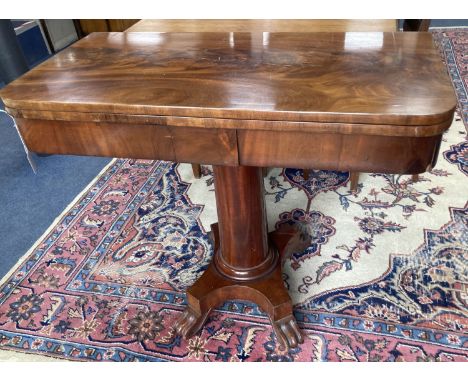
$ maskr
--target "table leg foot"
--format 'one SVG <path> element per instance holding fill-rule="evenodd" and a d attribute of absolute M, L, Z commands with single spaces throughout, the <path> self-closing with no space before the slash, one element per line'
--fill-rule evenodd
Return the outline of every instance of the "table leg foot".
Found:
<path fill-rule="evenodd" d="M 182 315 L 175 323 L 174 327 L 176 334 L 180 335 L 185 339 L 189 338 L 195 334 L 200 330 L 207 318 L 211 310 L 211 309 L 202 314 L 197 313 L 189 307 L 187 307 L 182 314 Z"/>
<path fill-rule="evenodd" d="M 217 269 L 215 262 L 211 263 L 203 275 L 187 290 L 187 307 L 175 325 L 176 333 L 187 339 L 198 332 L 202 327 L 210 312 L 225 301 L 233 299 L 247 300 L 256 303 L 269 317 L 281 348 L 294 348 L 305 341 L 293 316 L 292 302 L 283 281 L 280 259 L 269 273 L 255 279 L 246 281 L 237 280 L 226 276 Z M 299 232 L 296 227 L 281 227 L 270 235 L 271 245 L 282 255 L 293 250 L 298 250 L 306 241 L 303 232 Z M 212 225 L 215 250 L 215 256 L 218 255 L 219 247 L 218 226 Z"/>
<path fill-rule="evenodd" d="M 281 348 L 294 348 L 303 343 L 304 342 L 304 338 L 296 322 L 295 318 L 291 315 L 279 320 L 272 323 L 273 327 Z"/>
<path fill-rule="evenodd" d="M 194 177 L 197 179 L 201 178 L 201 165 L 199 164 L 192 164 L 192 169 Z"/>

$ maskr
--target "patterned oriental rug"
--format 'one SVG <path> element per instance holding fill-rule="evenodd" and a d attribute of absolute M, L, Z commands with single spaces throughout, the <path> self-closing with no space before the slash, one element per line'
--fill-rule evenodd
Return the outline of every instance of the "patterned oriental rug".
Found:
<path fill-rule="evenodd" d="M 0 287 L 0 349 L 72 360 L 151 361 L 468 361 L 468 143 L 466 139 L 468 67 L 468 30 L 448 30 L 433 33 L 449 69 L 460 104 L 460 114 L 444 137 L 437 166 L 433 171 L 420 175 L 418 182 L 405 175 L 361 174 L 357 192 L 349 191 L 349 173 L 313 170 L 306 181 L 300 169 L 272 169 L 264 181 L 270 230 L 278 223 L 294 220 L 307 221 L 314 233 L 314 241 L 306 251 L 284 259 L 284 279 L 295 305 L 295 315 L 306 337 L 305 344 L 288 352 L 280 350 L 268 319 L 254 304 L 243 301 L 228 301 L 212 313 L 202 331 L 187 341 L 174 334 L 172 327 L 184 308 L 184 291 L 202 274 L 213 254 L 206 230 L 216 219 L 212 172 L 209 167 L 203 167 L 203 178 L 194 180 L 190 165 L 158 161 L 115 159 L 67 209 L 3 281 Z"/>

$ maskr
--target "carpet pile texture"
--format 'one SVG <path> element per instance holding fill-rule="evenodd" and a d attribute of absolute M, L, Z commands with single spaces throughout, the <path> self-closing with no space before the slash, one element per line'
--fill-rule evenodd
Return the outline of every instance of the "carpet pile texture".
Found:
<path fill-rule="evenodd" d="M 416 181 L 407 175 L 361 174 L 357 191 L 349 191 L 349 173 L 313 170 L 305 181 L 301 169 L 272 169 L 264 180 L 269 227 L 272 231 L 276 224 L 292 220 L 306 221 L 311 227 L 314 239 L 308 249 L 283 260 L 284 281 L 295 304 L 295 315 L 306 337 L 305 343 L 293 350 L 280 350 L 267 317 L 252 302 L 228 301 L 211 314 L 202 332 L 187 341 L 174 334 L 172 326 L 185 307 L 184 291 L 201 275 L 212 257 L 212 247 L 206 230 L 217 220 L 211 168 L 204 165 L 202 179 L 194 180 L 190 165 L 159 161 L 116 159 L 79 196 L 7 276 L 0 287 L 0 349 L 73 360 L 150 361 L 468 361 L 468 144 L 465 127 L 468 122 L 468 30 L 437 30 L 434 36 L 449 70 L 459 102 L 459 114 L 444 137 L 437 166 Z"/>

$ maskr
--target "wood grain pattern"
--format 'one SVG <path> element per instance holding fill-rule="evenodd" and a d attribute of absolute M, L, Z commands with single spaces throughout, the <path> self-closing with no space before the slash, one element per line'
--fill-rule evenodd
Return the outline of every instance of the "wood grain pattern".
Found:
<path fill-rule="evenodd" d="M 80 19 L 76 21 L 78 21 L 81 31 L 83 35 L 87 35 L 94 32 L 109 32 L 110 30 L 108 20 L 104 19 Z"/>
<path fill-rule="evenodd" d="M 199 160 L 199 162 L 222 165 L 238 165 L 238 157 L 236 132 L 219 129 L 206 129 L 180 128 L 174 129 L 167 126 L 96 122 L 72 122 L 37 120 L 16 118 L 17 125 L 30 151 L 48 154 L 66 154 L 144 159 L 155 159 L 168 160 L 180 162 L 191 162 Z"/>
<path fill-rule="evenodd" d="M 232 278 L 246 280 L 257 278 L 272 270 L 277 261 L 277 254 L 269 251 L 264 196 L 264 188 L 261 168 L 241 166 L 230 167 L 222 166 L 213 166 L 216 195 L 220 242 L 220 253 L 215 259 L 218 269 Z"/>
<path fill-rule="evenodd" d="M 185 19 L 149 20 L 142 20 L 135 24 L 126 31 L 131 32 L 349 32 L 392 32 L 397 30 L 397 21 L 393 19 L 383 19 L 379 20 L 363 19 L 313 19 L 309 20 L 279 19 L 219 19 L 215 20 L 207 19 Z"/>
<path fill-rule="evenodd" d="M 239 162 L 245 166 L 309 168 L 344 171 L 376 172 L 406 174 L 421 173 L 431 169 L 435 165 L 436 155 L 441 139 L 441 135 L 428 137 L 394 137 L 332 134 L 313 134 L 297 132 L 279 132 L 257 131 L 238 131 Z"/>
<path fill-rule="evenodd" d="M 359 173 L 357 172 L 350 172 L 350 185 L 349 187 L 352 192 L 357 192 L 359 179 Z M 418 175 L 413 175 L 413 177 L 416 176 Z"/>
<path fill-rule="evenodd" d="M 279 121 L 433 126 L 451 119 L 455 105 L 454 94 L 445 69 L 435 49 L 429 33 L 96 33 L 88 36 L 2 89 L 0 94 L 7 108 L 24 110 L 113 114 Z"/>
<path fill-rule="evenodd" d="M 67 154 L 171 160 L 181 162 L 236 166 L 238 165 L 268 167 L 276 166 L 281 167 L 316 168 L 332 170 L 411 174 L 425 172 L 435 165 L 435 155 L 440 144 L 441 135 L 425 137 L 408 137 L 346 134 L 251 130 L 202 129 L 187 127 L 99 122 L 73 122 L 36 120 L 17 118 L 17 124 L 29 149 L 35 152 L 55 154 Z"/>
<path fill-rule="evenodd" d="M 110 25 L 110 30 L 108 31 L 115 32 L 121 32 L 125 31 L 139 21 L 138 19 L 108 19 L 109 27 Z"/>
<path fill-rule="evenodd" d="M 7 107 L 6 110 L 14 117 L 26 119 L 39 119 L 69 121 L 100 122 L 135 124 L 150 124 L 164 126 L 235 130 L 257 130 L 314 133 L 326 133 L 390 136 L 401 136 L 420 137 L 438 135 L 446 131 L 452 122 L 452 117 L 443 122 L 432 125 L 399 125 L 343 123 L 309 122 L 302 122 L 232 119 L 182 117 L 121 114 L 66 112 L 26 110 L 20 110 Z"/>
<path fill-rule="evenodd" d="M 231 32 L 326 32 L 337 32 L 356 31 L 366 32 L 373 31 L 384 32 L 393 32 L 397 30 L 397 20 L 287 20 L 195 20 L 142 20 L 135 24 L 126 31 L 131 32 Z M 195 178 L 200 177 L 200 165 L 192 165 Z M 224 121 L 213 121 L 213 118 L 209 123 L 220 123 Z M 279 124 L 275 124 L 265 128 L 275 128 Z M 289 128 L 282 123 L 278 126 L 285 128 Z M 390 133 L 395 134 L 397 129 L 392 129 Z M 362 133 L 374 130 L 366 129 Z M 406 129 L 403 129 L 404 134 L 407 134 Z M 427 129 L 423 132 L 427 135 Z M 206 122 L 202 120 L 204 126 Z M 240 129 L 241 124 L 237 124 Z"/>
<path fill-rule="evenodd" d="M 149 125 L 137 125 L 85 122 L 69 122 L 25 119 L 15 118 L 18 128 L 30 151 L 47 154 L 67 154 L 112 157 L 148 159 L 176 160 L 169 128 L 165 127 L 157 127 Z"/>
<path fill-rule="evenodd" d="M 234 166 L 239 164 L 237 142 L 236 130 L 210 129 L 199 129 L 187 127 L 169 127 L 170 131 L 176 158 L 178 162 L 183 162 Z"/>
<path fill-rule="evenodd" d="M 216 260 L 221 254 L 221 239 L 218 224 L 213 224 L 211 228 L 214 245 L 215 259 L 203 274 L 187 291 L 187 307 L 174 326 L 177 333 L 186 338 L 190 337 L 199 331 L 207 319 L 211 311 L 225 301 L 231 299 L 243 299 L 255 302 L 269 317 L 281 348 L 293 348 L 302 343 L 304 339 L 298 327 L 293 314 L 292 303 L 284 284 L 280 260 L 276 257 L 273 269 L 261 276 L 243 281 L 239 281 L 225 276 L 218 269 Z M 281 258 L 286 257 L 297 251 L 302 251 L 310 245 L 310 237 L 300 228 L 286 224 L 269 235 L 269 245 L 274 248 Z M 249 214 L 248 220 L 253 216 Z"/>
<path fill-rule="evenodd" d="M 201 178 L 202 171 L 201 166 L 200 164 L 193 163 L 191 164 L 192 168 L 192 171 L 195 178 L 197 179 Z"/>
<path fill-rule="evenodd" d="M 292 33 L 234 32 L 225 33 L 99 33 L 91 35 L 58 54 L 0 91 L 7 108 L 16 117 L 20 131 L 28 147 L 35 152 L 127 157 L 213 164 L 219 225 L 215 227 L 215 258 L 207 271 L 187 292 L 188 307 L 176 325 L 176 331 L 186 337 L 198 331 L 217 304 L 229 298 L 244 298 L 256 302 L 271 318 L 278 340 L 288 347 L 296 347 L 303 339 L 292 313 L 292 304 L 282 281 L 280 256 L 304 249 L 310 242 L 310 225 L 285 225 L 267 238 L 263 193 L 262 168 L 272 166 L 417 174 L 435 165 L 442 134 L 453 118 L 455 98 L 448 76 L 433 45 L 430 33 Z"/>
<path fill-rule="evenodd" d="M 80 19 L 75 21 L 79 24 L 80 31 L 83 35 L 87 35 L 94 32 L 122 32 L 126 30 L 140 20 L 136 19 Z"/>

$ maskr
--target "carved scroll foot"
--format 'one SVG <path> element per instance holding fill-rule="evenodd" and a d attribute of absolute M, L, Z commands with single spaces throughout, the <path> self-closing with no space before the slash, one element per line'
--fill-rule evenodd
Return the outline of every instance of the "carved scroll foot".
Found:
<path fill-rule="evenodd" d="M 174 326 L 176 333 L 186 339 L 189 338 L 199 331 L 205 322 L 211 310 L 209 310 L 203 314 L 197 314 L 194 310 L 189 307 L 187 307 L 184 311 L 181 316 L 176 322 Z"/>
<path fill-rule="evenodd" d="M 284 285 L 281 268 L 281 261 L 277 260 L 273 269 L 261 277 L 245 281 L 233 279 L 221 273 L 213 261 L 203 275 L 187 290 L 187 307 L 175 325 L 176 332 L 185 338 L 189 338 L 200 330 L 212 310 L 227 300 L 239 299 L 251 301 L 257 304 L 262 311 L 266 313 L 269 317 L 281 348 L 294 348 L 305 341 L 294 318 L 291 299 Z M 307 240 L 307 235 L 301 227 L 291 226 L 284 226 L 270 235 L 271 245 L 282 255 L 299 250 L 311 242 Z M 215 257 L 219 249 L 217 225 L 212 225 L 215 242 Z"/>
<path fill-rule="evenodd" d="M 273 328 L 279 343 L 280 343 L 280 348 L 285 349 L 294 348 L 303 343 L 304 342 L 304 338 L 296 322 L 295 318 L 291 315 L 277 321 L 273 321 Z"/>

